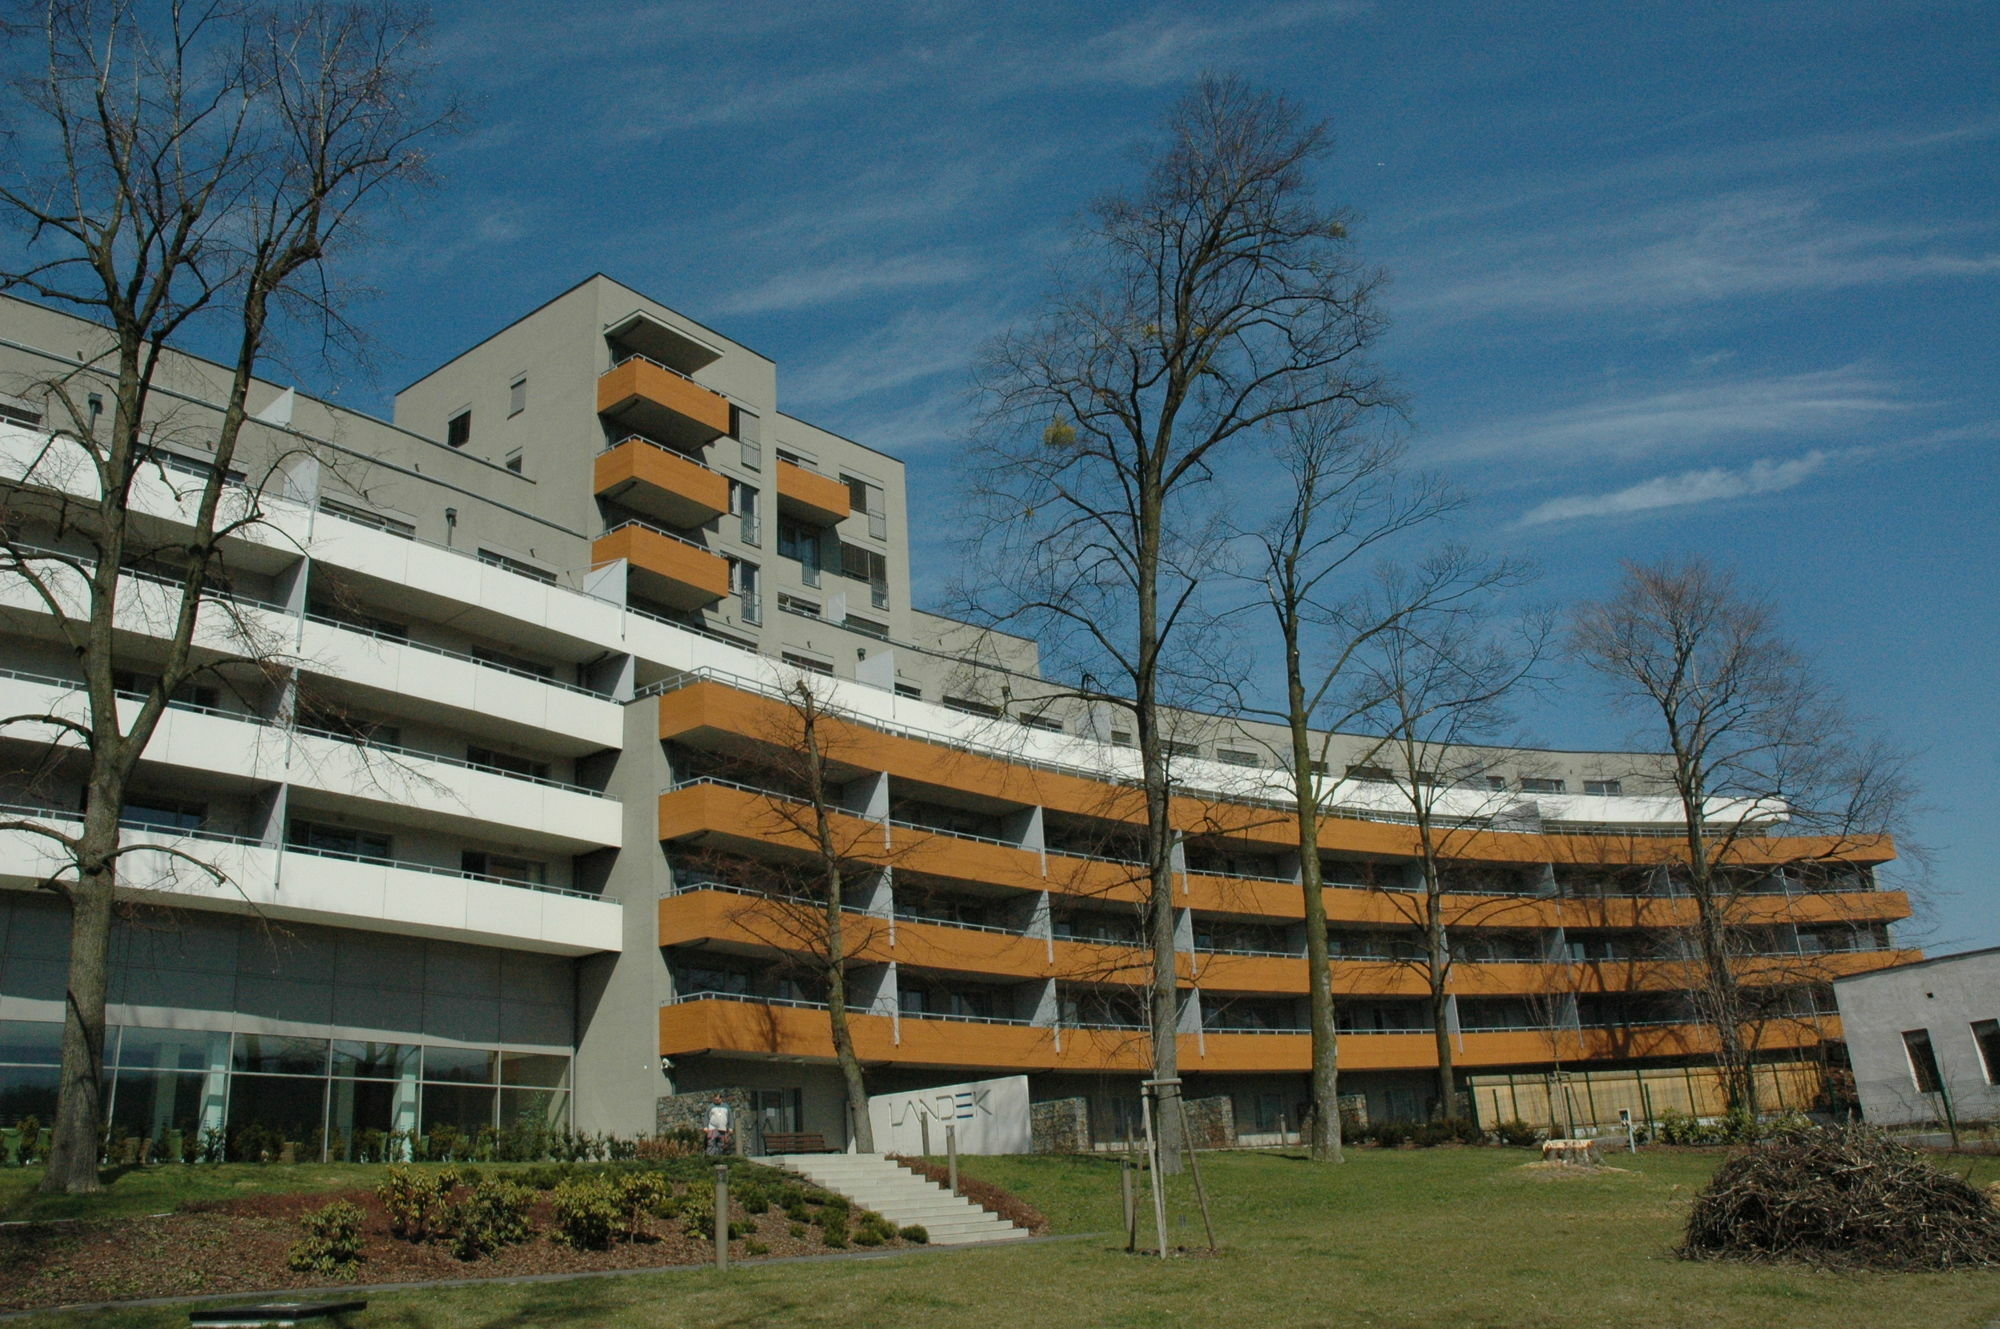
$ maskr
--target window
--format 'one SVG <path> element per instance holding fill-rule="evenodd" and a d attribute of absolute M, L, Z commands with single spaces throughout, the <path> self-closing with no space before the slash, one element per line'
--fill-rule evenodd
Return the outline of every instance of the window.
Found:
<path fill-rule="evenodd" d="M 871 620 L 850 615 L 846 617 L 844 624 L 849 630 L 886 640 L 890 631 L 887 625 Z"/>
<path fill-rule="evenodd" d="M 478 552 L 479 561 L 546 584 L 555 584 L 557 579 L 553 572 L 526 561 L 495 550 L 481 548 Z"/>
<path fill-rule="evenodd" d="M 379 833 L 294 819 L 288 828 L 287 843 L 289 847 L 315 853 L 379 861 L 391 859 L 392 842 L 388 835 Z"/>
<path fill-rule="evenodd" d="M 744 469 L 752 471 L 761 471 L 762 448 L 759 441 L 746 437 L 740 440 L 740 463 Z"/>
<path fill-rule="evenodd" d="M 758 546 L 761 540 L 758 505 L 759 490 L 732 478 L 729 482 L 729 511 L 740 519 L 740 540 L 747 545 Z"/>
<path fill-rule="evenodd" d="M 807 617 L 818 618 L 821 614 L 822 607 L 819 603 L 781 592 L 778 596 L 778 607 L 781 612 Z"/>
<path fill-rule="evenodd" d="M 945 707 L 964 713 L 988 717 L 998 717 L 1000 713 L 999 707 L 974 699 L 947 695 L 940 699 Z"/>
<path fill-rule="evenodd" d="M 1618 796 L 1621 792 L 1621 781 L 1614 779 L 1605 780 L 1584 780 L 1583 785 L 1583 791 L 1585 795 L 1594 796 Z"/>
<path fill-rule="evenodd" d="M 191 832 L 201 829 L 206 819 L 208 807 L 205 803 L 146 795 L 133 795 L 127 799 L 121 811 L 121 820 L 150 828 L 165 830 Z"/>
<path fill-rule="evenodd" d="M 1113 728 L 1110 733 L 1110 742 L 1116 746 L 1131 747 L 1135 746 L 1135 739 L 1133 733 L 1128 730 L 1122 730 Z"/>
<path fill-rule="evenodd" d="M 1561 794 L 1565 792 L 1566 786 L 1564 779 L 1556 778 L 1523 777 L 1520 781 L 1523 793 L 1554 794 Z"/>
<path fill-rule="evenodd" d="M 1990 1019 L 1972 1022 L 1971 1028 L 1974 1039 L 1979 1049 L 1985 1075 L 1990 1084 L 2000 1084 L 2000 1020 Z"/>
<path fill-rule="evenodd" d="M 524 461 L 522 449 L 513 449 L 508 455 L 504 463 L 505 469 L 516 474 L 524 474 Z"/>
<path fill-rule="evenodd" d="M 1200 756 L 1200 749 L 1197 744 L 1168 740 L 1162 743 L 1163 749 L 1168 756 L 1193 758 Z"/>
<path fill-rule="evenodd" d="M 820 535 L 817 529 L 789 519 L 781 519 L 778 528 L 778 551 L 781 556 L 799 561 L 801 580 L 805 586 L 819 587 L 822 564 Z"/>
<path fill-rule="evenodd" d="M 1350 765 L 1346 770 L 1346 778 L 1357 781 L 1372 782 L 1391 782 L 1392 776 L 1386 768 L 1370 765 Z"/>
<path fill-rule="evenodd" d="M 728 558 L 731 591 L 739 598 L 743 622 L 751 624 L 761 624 L 761 601 L 759 587 L 759 569 L 757 565 L 733 558 Z"/>
<path fill-rule="evenodd" d="M 812 469 L 811 464 L 798 454 L 783 447 L 775 449 L 776 456 L 779 461 L 802 467 L 806 469 Z"/>
<path fill-rule="evenodd" d="M 1031 728 L 1046 732 L 1057 733 L 1065 732 L 1061 719 L 1050 716 L 1038 714 L 1023 714 L 1017 717 L 1019 723 Z"/>
<path fill-rule="evenodd" d="M 839 479 L 848 488 L 850 507 L 853 512 L 867 515 L 869 535 L 873 538 L 887 539 L 886 518 L 882 502 L 883 491 L 881 487 L 857 477 L 842 474 Z"/>
<path fill-rule="evenodd" d="M 414 539 L 416 535 L 415 524 L 334 500 L 323 498 L 319 501 L 321 510 L 346 520 L 369 526 L 406 539 Z"/>
<path fill-rule="evenodd" d="M 447 419 L 446 442 L 451 448 L 462 448 L 469 443 L 471 436 L 471 426 L 472 418 L 470 410 L 465 410 Z"/>
<path fill-rule="evenodd" d="M 530 885 L 546 885 L 546 864 L 540 861 L 500 854 L 468 850 L 461 853 L 462 870 L 466 875 L 484 877 Z"/>
<path fill-rule="evenodd" d="M 503 773 L 541 780 L 549 778 L 549 763 L 474 745 L 468 745 L 466 759 L 469 764 Z"/>
<path fill-rule="evenodd" d="M 895 683 L 894 688 L 896 694 L 908 698 L 921 700 L 923 695 L 921 687 L 899 681 Z"/>
<path fill-rule="evenodd" d="M 1941 1093 L 1943 1085 L 1941 1075 L 1927 1029 L 1903 1031 L 1902 1037 L 1910 1063 L 1915 1085 L 1920 1093 Z"/>
<path fill-rule="evenodd" d="M 1220 763 L 1244 767 L 1255 767 L 1261 764 L 1255 753 L 1217 747 L 1214 758 Z"/>
<path fill-rule="evenodd" d="M 512 672 L 552 680 L 556 672 L 552 666 L 487 647 L 472 647 L 466 653 L 484 663 Z"/>
<path fill-rule="evenodd" d="M 876 608 L 888 608 L 886 557 L 880 553 L 847 543 L 842 541 L 840 548 L 842 575 L 851 579 L 868 581 L 871 589 L 871 604 Z"/>
<path fill-rule="evenodd" d="M 525 408 L 527 396 L 527 381 L 525 376 L 518 376 L 510 383 L 509 410 L 510 417 L 521 413 Z"/>
<path fill-rule="evenodd" d="M 22 398 L 0 393 L 0 421 L 32 427 L 41 425 L 42 411 L 30 402 Z"/>
<path fill-rule="evenodd" d="M 787 651 L 781 653 L 781 658 L 784 663 L 807 671 L 830 676 L 834 672 L 830 663 L 802 655 L 794 652 Z"/>

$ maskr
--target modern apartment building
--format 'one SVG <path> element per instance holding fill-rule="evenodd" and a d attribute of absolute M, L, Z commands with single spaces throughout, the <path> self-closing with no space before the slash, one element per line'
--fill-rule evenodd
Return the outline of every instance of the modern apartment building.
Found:
<path fill-rule="evenodd" d="M 899 461 L 783 413 L 773 361 L 609 279 L 594 275 L 409 385 L 385 422 L 260 382 L 230 501 L 259 518 L 235 530 L 198 639 L 214 671 L 174 700 L 124 814 L 132 842 L 199 855 L 221 879 L 157 851 L 124 860 L 136 904 L 117 934 L 108 1074 L 113 1125 L 140 1136 L 255 1120 L 340 1153 L 363 1132 L 546 1122 L 630 1134 L 652 1130 L 663 1097 L 724 1087 L 747 1091 L 766 1127 L 846 1136 L 822 997 L 769 884 L 802 857 L 789 767 L 803 680 L 821 717 L 848 865 L 856 1040 L 881 1090 L 1025 1072 L 1037 1097 L 1090 1097 L 1107 1123 L 1134 1097 L 1141 1064 L 1137 757 L 1115 708 L 1074 705 L 1038 673 L 1035 643 L 968 627 L 911 605 L 909 510 Z M 1704 1053 L 1684 963 L 1657 945 L 1689 911 L 1672 884 L 1672 813 L 1643 754 L 1543 752 L 1506 758 L 1441 803 L 1451 821 L 1452 1035 L 1466 1070 L 1672 1064 Z M 1181 1066 L 1197 1093 L 1231 1095 L 1246 1123 L 1296 1111 L 1307 1062 L 1303 909 L 1271 730 L 1192 714 L 1176 732 L 1178 965 L 1185 989 Z M 1425 1111 L 1434 1041 L 1412 955 L 1414 832 L 1357 737 L 1330 743 L 1333 812 L 1321 835 L 1347 1086 L 1382 1116 Z M 1761 1036 L 1773 1053 L 1815 1045 L 1835 1029 L 1826 979 L 1912 958 L 1890 939 L 1909 902 L 1872 880 L 1888 844 L 1824 846 L 1773 837 L 1756 843 L 1772 870 L 1743 920 L 1759 940 L 1743 976 L 1794 999 Z M 92 491 L 72 447 L 50 439 L 46 382 L 62 377 L 80 402 L 101 391 L 102 329 L 32 303 L 0 300 L 0 494 L 8 540 L 76 560 L 89 551 L 47 513 L 49 495 Z M 65 915 L 39 884 L 53 868 L 43 841 L 0 831 L 0 1120 L 48 1113 L 63 991 Z M 189 521 L 224 371 L 182 356 L 161 371 L 149 464 L 129 506 L 154 548 L 129 559 L 117 628 L 123 685 L 143 694 L 172 594 L 160 580 Z M 0 715 L 79 711 L 78 675 L 47 601 L 0 573 Z M 12 816 L 72 822 L 82 807 L 75 752 L 17 728 L 0 737 L 0 798 Z"/>

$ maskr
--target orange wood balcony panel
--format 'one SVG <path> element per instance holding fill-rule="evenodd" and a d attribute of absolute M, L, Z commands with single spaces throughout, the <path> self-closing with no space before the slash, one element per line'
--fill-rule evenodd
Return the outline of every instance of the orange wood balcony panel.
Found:
<path fill-rule="evenodd" d="M 1144 1031 L 1066 1030 L 905 1018 L 899 1023 L 879 1014 L 850 1016 L 857 1052 L 866 1063 L 1009 1071 L 1138 1072 L 1149 1063 Z M 677 1057 L 709 1052 L 831 1061 L 832 1049 L 825 1011 L 730 1000 L 706 1000 L 661 1007 L 659 1017 L 660 1054 Z M 1587 1029 L 1551 1035 L 1537 1031 L 1467 1032 L 1458 1041 L 1454 1061 L 1464 1068 L 1547 1064 L 1557 1054 L 1567 1062 L 1696 1055 L 1713 1050 L 1713 1037 L 1695 1026 L 1672 1025 L 1618 1030 Z M 1182 1073 L 1300 1072 L 1309 1065 L 1310 1039 L 1306 1034 L 1211 1034 L 1178 1037 Z M 1343 1070 L 1425 1069 L 1435 1065 L 1435 1039 L 1430 1033 L 1345 1034 L 1339 1039 Z M 1758 1042 L 1762 1050 L 1798 1049 L 1839 1033 L 1837 1020 L 1768 1027 Z"/>
<path fill-rule="evenodd" d="M 659 796 L 659 831 L 661 840 L 678 840 L 704 833 L 703 843 L 735 842 L 733 847 L 771 846 L 803 853 L 813 851 L 813 840 L 807 829 L 787 816 L 785 808 L 762 795 L 730 786 L 697 783 L 665 792 Z M 837 848 L 854 851 L 855 856 L 880 854 L 882 825 L 840 813 L 830 819 Z"/>
<path fill-rule="evenodd" d="M 911 780 L 1065 812 L 1135 823 L 1143 820 L 1143 795 L 1133 788 L 1050 771 L 836 721 L 828 727 L 844 762 Z M 1516 865 L 1670 863 L 1680 854 L 1675 840 L 1660 837 L 1551 835 L 1507 832 L 1478 832 L 1454 837 L 1453 858 Z M 704 730 L 730 734 L 772 732 L 785 710 L 779 702 L 706 681 L 661 697 L 660 725 L 662 738 L 686 738 Z M 1175 824 L 1189 833 L 1222 834 L 1277 849 L 1294 848 L 1297 835 L 1281 810 L 1181 797 L 1172 804 Z M 1893 843 L 1885 837 L 1857 837 L 1842 841 L 1820 838 L 1773 838 L 1740 841 L 1735 860 L 1747 863 L 1781 863 L 1828 855 L 1864 864 L 1893 858 Z M 1322 820 L 1320 843 L 1324 851 L 1411 858 L 1420 850 L 1414 827 L 1330 816 Z M 1879 899 L 1896 892 L 1853 893 Z"/>
<path fill-rule="evenodd" d="M 1141 819 L 1144 805 L 1134 790 L 897 735 L 831 718 L 825 723 L 829 750 L 845 763 L 936 786 L 969 791 L 1005 801 L 1133 821 Z M 660 696 L 660 738 L 686 740 L 706 733 L 720 736 L 786 732 L 786 707 L 779 701 L 705 681 Z"/>
<path fill-rule="evenodd" d="M 694 607 L 724 599 L 730 592 L 728 566 L 722 557 L 682 543 L 640 526 L 627 526 L 595 539 L 592 548 L 593 563 L 600 565 L 620 559 L 627 560 L 635 574 L 649 576 L 667 585 L 669 599 L 688 602 L 685 607 Z"/>
<path fill-rule="evenodd" d="M 653 491 L 651 505 L 633 504 L 655 508 L 675 524 L 691 527 L 728 512 L 728 481 L 724 476 L 666 450 L 638 441 L 629 441 L 598 455 L 594 463 L 594 493 L 599 496 L 615 496 L 629 487 Z"/>
<path fill-rule="evenodd" d="M 711 438 L 729 433 L 731 422 L 729 399 L 660 366 L 635 358 L 615 367 L 598 379 L 597 406 L 598 413 L 615 413 L 637 400 L 668 410 L 687 421 Z"/>
<path fill-rule="evenodd" d="M 845 519 L 851 512 L 849 489 L 838 481 L 779 458 L 776 463 L 777 489 L 781 508 L 824 525 L 831 525 Z"/>

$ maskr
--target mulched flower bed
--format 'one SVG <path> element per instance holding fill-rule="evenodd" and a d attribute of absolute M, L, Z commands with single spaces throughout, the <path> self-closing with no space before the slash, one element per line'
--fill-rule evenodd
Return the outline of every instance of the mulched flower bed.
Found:
<path fill-rule="evenodd" d="M 324 1274 L 295 1272 L 287 1264 L 287 1252 L 301 1237 L 300 1217 L 342 1199 L 365 1211 L 363 1258 L 351 1281 L 381 1283 L 579 1272 L 707 1263 L 714 1259 L 712 1243 L 689 1236 L 674 1222 L 654 1219 L 650 1236 L 634 1241 L 615 1241 L 603 1250 L 577 1250 L 550 1240 L 550 1196 L 542 1191 L 535 1202 L 532 1239 L 468 1262 L 455 1258 L 446 1243 L 415 1244 L 392 1236 L 384 1207 L 373 1191 L 261 1195 L 187 1207 L 173 1214 L 112 1220 L 26 1224 L 0 1228 L 0 1310 L 155 1297 L 255 1292 L 322 1286 L 337 1281 Z M 826 1253 L 818 1225 L 804 1224 L 804 1236 L 792 1236 L 794 1224 L 781 1209 L 738 1220 L 755 1224 L 756 1236 L 731 1241 L 731 1260 Z M 755 1257 L 744 1254 L 748 1239 L 768 1248 Z M 875 1249 L 911 1246 L 897 1237 Z"/>

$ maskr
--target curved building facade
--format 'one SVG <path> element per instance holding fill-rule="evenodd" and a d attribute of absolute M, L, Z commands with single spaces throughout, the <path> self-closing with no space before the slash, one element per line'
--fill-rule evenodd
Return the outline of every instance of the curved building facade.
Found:
<path fill-rule="evenodd" d="M 830 923 L 841 927 L 859 1053 L 882 1091 L 1025 1073 L 1036 1098 L 1089 1097 L 1110 1131 L 1147 1059 L 1138 995 L 1152 959 L 1137 922 L 1146 884 L 1135 750 L 1115 709 L 1073 704 L 1039 674 L 1034 644 L 922 612 L 910 604 L 910 520 L 899 461 L 780 412 L 773 362 L 601 275 L 581 283 L 402 390 L 386 422 L 259 382 L 227 494 L 239 516 L 196 641 L 213 670 L 174 698 L 126 808 L 130 908 L 117 936 L 107 1068 L 115 1129 L 141 1137 L 231 1129 L 253 1120 L 337 1156 L 365 1152 L 369 1132 L 500 1131 L 533 1124 L 645 1133 L 675 1094 L 741 1089 L 769 1128 L 846 1135 L 819 978 Z M 1684 1065 L 1709 1049 L 1676 937 L 1692 915 L 1674 880 L 1673 812 L 1644 753 L 1498 753 L 1476 785 L 1443 793 L 1453 1055 L 1466 1073 Z M 1239 1122 L 1295 1121 L 1307 1064 L 1305 943 L 1298 852 L 1269 730 L 1219 717 L 1177 717 L 1174 875 L 1181 1067 L 1193 1093 L 1234 1098 Z M 52 380 L 82 401 L 102 392 L 103 330 L 35 304 L 0 300 L 0 483 L 10 536 L 54 592 L 0 573 L 0 714 L 83 714 L 83 692 L 63 620 L 81 614 L 92 543 L 61 504 L 93 493 L 89 467 L 52 418 Z M 1334 737 L 1320 846 L 1346 1084 L 1380 1117 L 1427 1112 L 1436 1042 L 1419 955 L 1416 834 L 1363 740 Z M 1750 837 L 1740 860 L 1766 869 L 1737 908 L 1743 983 L 1772 997 L 1756 1036 L 1772 1057 L 1798 1056 L 1837 1033 L 1830 979 L 1913 958 L 1891 938 L 1909 903 L 1873 880 L 1892 845 Z M 135 705 L 172 615 L 173 550 L 189 530 L 224 371 L 177 357 L 161 371 L 152 452 L 127 504 L 146 547 L 121 576 L 115 664 Z M 66 941 L 47 842 L 19 828 L 0 833 L 0 1116 L 48 1118 Z M 14 820 L 61 829 L 82 813 L 81 759 L 62 736 L 15 726 L 0 736 L 0 801 Z M 814 843 L 798 763 L 801 697 L 814 713 L 830 840 Z M 794 898 L 825 843 L 838 844 L 846 905 L 832 921 Z"/>

